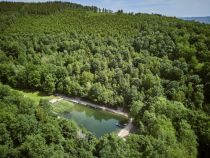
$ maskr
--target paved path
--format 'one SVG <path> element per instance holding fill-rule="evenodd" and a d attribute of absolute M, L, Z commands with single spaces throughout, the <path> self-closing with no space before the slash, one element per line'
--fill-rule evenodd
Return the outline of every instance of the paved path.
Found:
<path fill-rule="evenodd" d="M 82 100 L 79 98 L 75 98 L 67 97 L 63 95 L 57 94 L 57 96 L 58 96 L 65 100 L 76 103 L 81 104 L 86 106 L 90 106 L 90 107 L 103 110 L 111 112 L 119 115 L 123 115 L 123 116 L 128 118 L 128 114 L 124 112 L 117 110 L 112 109 L 107 107 L 98 105 L 87 101 Z"/>
<path fill-rule="evenodd" d="M 62 100 L 64 99 L 62 98 L 54 98 L 49 101 L 49 102 L 53 104 Z"/>

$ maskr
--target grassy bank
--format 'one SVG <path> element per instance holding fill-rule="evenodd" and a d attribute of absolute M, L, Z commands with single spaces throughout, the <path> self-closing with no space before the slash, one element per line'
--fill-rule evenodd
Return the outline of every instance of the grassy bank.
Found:
<path fill-rule="evenodd" d="M 53 95 L 46 95 L 41 93 L 37 91 L 32 91 L 22 90 L 18 90 L 14 89 L 14 91 L 16 91 L 20 93 L 24 96 L 29 98 L 37 104 L 39 103 L 40 99 L 45 99 L 49 100 L 55 98 L 55 96 Z"/>
<path fill-rule="evenodd" d="M 77 104 L 68 101 L 62 100 L 53 104 L 53 111 L 58 112 L 56 113 L 69 111 Z"/>

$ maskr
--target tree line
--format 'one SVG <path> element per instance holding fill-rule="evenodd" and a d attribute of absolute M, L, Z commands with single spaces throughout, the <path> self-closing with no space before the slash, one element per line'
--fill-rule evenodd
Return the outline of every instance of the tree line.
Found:
<path fill-rule="evenodd" d="M 20 14 L 19 3 L 1 2 L 2 6 L 0 18 L 2 22 L 0 26 L 1 33 L 0 38 L 0 81 L 13 87 L 41 91 L 48 94 L 59 93 L 71 96 L 77 96 L 115 108 L 122 107 L 134 118 L 134 122 L 138 129 L 137 133 L 129 136 L 125 143 L 114 135 L 106 135 L 101 141 L 86 149 L 91 151 L 92 156 L 101 157 L 111 157 L 114 152 L 112 145 L 116 147 L 118 157 L 209 157 L 210 127 L 209 109 L 210 99 L 210 74 L 210 26 L 194 22 L 186 22 L 182 20 L 158 15 L 124 13 L 121 11 L 117 13 L 99 12 L 89 9 L 68 9 L 50 14 L 39 14 L 42 7 L 51 12 L 48 2 L 29 5 L 36 11 L 32 14 Z M 50 2 L 53 7 L 58 8 L 67 4 Z M 76 144 L 72 142 L 69 148 L 74 148 Z M 5 127 L 7 131 L 11 131 L 10 127 Z M 14 8 L 12 12 L 7 11 L 11 8 Z M 29 4 L 23 2 L 22 6 Z"/>

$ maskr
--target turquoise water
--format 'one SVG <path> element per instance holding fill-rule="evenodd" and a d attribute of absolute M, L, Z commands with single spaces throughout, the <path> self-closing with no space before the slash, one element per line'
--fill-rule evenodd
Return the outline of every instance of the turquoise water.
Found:
<path fill-rule="evenodd" d="M 99 137 L 107 133 L 109 133 L 117 131 L 120 129 L 116 124 L 121 124 L 126 122 L 127 120 L 125 117 L 114 114 L 109 112 L 96 109 L 77 104 L 74 104 L 70 102 L 66 101 L 62 101 L 60 104 L 59 102 L 56 108 L 59 108 L 59 106 L 63 107 L 65 106 L 65 108 L 61 109 L 64 111 L 60 111 L 59 114 L 60 116 L 65 118 L 74 120 L 78 125 L 83 127 L 87 129 L 87 130 L 91 132 L 98 137 Z M 68 107 L 67 109 L 66 107 L 67 105 Z"/>

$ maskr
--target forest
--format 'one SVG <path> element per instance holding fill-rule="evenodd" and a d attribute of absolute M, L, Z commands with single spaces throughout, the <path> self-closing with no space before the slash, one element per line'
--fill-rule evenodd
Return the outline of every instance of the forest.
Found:
<path fill-rule="evenodd" d="M 114 12 L 104 8 L 100 9 L 94 6 L 83 6 L 78 4 L 63 2 L 31 3 L 0 2 L 0 130 L 0 157 L 28 157 L 32 158 L 45 157 L 89 158 L 93 157 L 108 158 L 139 158 L 143 157 L 180 158 L 210 157 L 210 25 L 181 20 L 174 17 L 168 17 L 156 14 L 130 13 L 125 13 L 121 10 Z M 51 111 L 48 102 L 42 99 L 37 106 L 31 100 L 18 93 L 13 91 L 10 87 L 17 89 L 35 90 L 48 94 L 56 93 L 79 97 L 113 108 L 122 107 L 133 118 L 137 131 L 124 140 L 113 134 L 108 134 L 98 139 L 92 134 L 85 130 L 80 128 L 72 121 L 59 120 Z M 85 138 L 79 137 L 78 131 L 85 133 Z"/>

